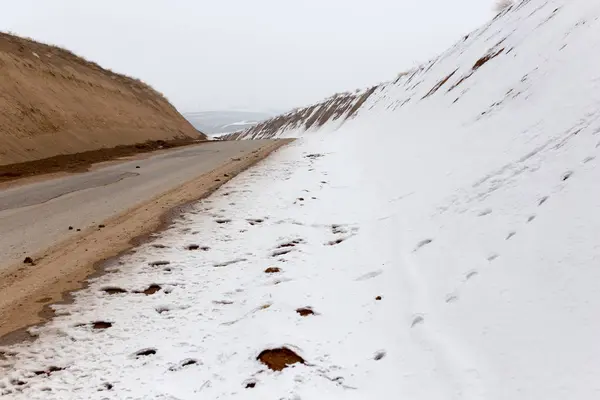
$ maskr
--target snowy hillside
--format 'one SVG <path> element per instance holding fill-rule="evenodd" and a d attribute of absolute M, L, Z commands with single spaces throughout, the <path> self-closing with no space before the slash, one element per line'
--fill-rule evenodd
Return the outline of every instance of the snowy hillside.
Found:
<path fill-rule="evenodd" d="M 512 400 L 597 399 L 600 392 L 600 288 L 600 199 L 598 195 L 600 134 L 600 3 L 588 0 L 526 0 L 460 41 L 437 59 L 374 90 L 353 118 L 326 122 L 304 135 L 304 125 L 273 132 L 272 136 L 302 136 L 263 163 L 232 180 L 209 199 L 199 202 L 172 227 L 125 257 L 78 295 L 74 304 L 57 306 L 59 316 L 46 327 L 33 329 L 39 340 L 3 349 L 0 393 L 15 399 L 83 399 L 122 398 L 145 399 L 483 399 Z"/>

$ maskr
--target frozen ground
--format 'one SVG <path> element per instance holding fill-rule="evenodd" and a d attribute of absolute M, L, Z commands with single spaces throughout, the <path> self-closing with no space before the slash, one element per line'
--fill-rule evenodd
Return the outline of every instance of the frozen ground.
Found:
<path fill-rule="evenodd" d="M 0 378 L 1 393 L 16 399 L 229 399 L 476 399 L 523 400 L 594 399 L 600 396 L 600 318 L 600 244 L 599 150 L 600 144 L 600 46 L 599 3 L 581 0 L 561 1 L 524 1 L 413 74 L 383 86 L 351 121 L 324 126 L 319 132 L 309 133 L 229 183 L 208 200 L 199 203 L 177 223 L 76 296 L 76 304 L 57 308 L 62 315 L 39 331 L 39 341 L 6 349 L 4 377 Z M 305 360 L 274 372 L 256 359 L 262 350 L 286 346 Z M 495 54 L 506 49 L 474 70 L 482 56 Z M 298 308 L 310 308 L 314 315 L 301 316 Z"/>

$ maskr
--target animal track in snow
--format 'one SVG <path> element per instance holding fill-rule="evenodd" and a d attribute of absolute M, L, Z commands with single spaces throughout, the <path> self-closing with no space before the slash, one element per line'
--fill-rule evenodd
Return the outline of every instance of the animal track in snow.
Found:
<path fill-rule="evenodd" d="M 532 215 L 528 217 L 527 222 L 528 223 L 532 222 L 536 217 L 536 215 Z"/>
<path fill-rule="evenodd" d="M 583 161 L 583 163 L 587 163 L 592 161 L 597 157 L 593 156 L 588 156 L 590 157 L 586 157 Z"/>
<path fill-rule="evenodd" d="M 544 204 L 549 198 L 549 196 L 545 196 L 541 198 L 538 202 L 538 206 L 540 206 Z"/>
<path fill-rule="evenodd" d="M 373 358 L 374 358 L 374 360 L 378 361 L 382 359 L 386 356 L 386 352 L 383 350 L 381 350 L 376 352 Z"/>

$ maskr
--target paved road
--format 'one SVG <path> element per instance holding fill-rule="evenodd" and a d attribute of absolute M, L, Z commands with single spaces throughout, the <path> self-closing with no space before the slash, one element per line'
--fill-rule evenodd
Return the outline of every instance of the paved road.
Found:
<path fill-rule="evenodd" d="M 241 157 L 273 141 L 267 140 L 216 142 L 169 150 L 149 157 L 111 165 L 92 171 L 0 190 L 0 270 L 9 265 L 22 260 L 25 256 L 39 252 L 77 233 L 76 229 L 84 230 L 141 203 L 227 163 L 233 158 Z M 75 229 L 69 230 L 69 225 Z"/>

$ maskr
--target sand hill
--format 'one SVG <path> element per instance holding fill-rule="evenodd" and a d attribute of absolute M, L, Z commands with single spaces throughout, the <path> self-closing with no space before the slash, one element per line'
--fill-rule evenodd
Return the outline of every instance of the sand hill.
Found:
<path fill-rule="evenodd" d="M 184 119 L 165 97 L 141 81 L 103 69 L 95 63 L 87 61 L 66 50 L 0 32 L 0 166 L 42 159 L 64 154 L 70 154 L 124 145 L 137 144 L 152 140 L 191 139 L 206 138 Z"/>

